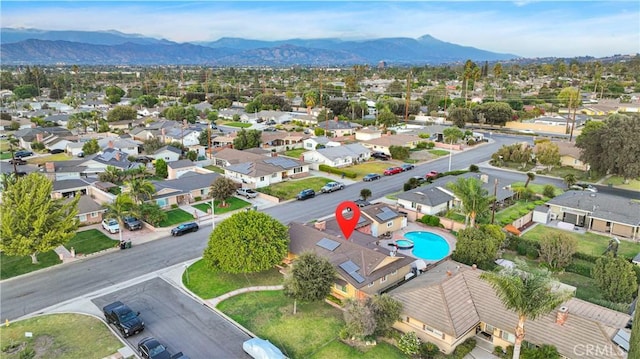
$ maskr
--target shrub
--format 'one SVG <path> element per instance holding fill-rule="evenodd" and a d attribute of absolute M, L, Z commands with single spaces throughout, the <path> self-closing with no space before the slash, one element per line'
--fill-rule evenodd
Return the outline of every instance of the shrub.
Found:
<path fill-rule="evenodd" d="M 539 252 L 535 247 L 531 247 L 529 246 L 526 251 L 526 257 L 530 259 L 537 259 L 539 256 Z"/>
<path fill-rule="evenodd" d="M 452 170 L 454 171 L 450 171 L 442 173 L 437 177 L 440 178 L 438 177 L 448 176 L 457 176 L 468 172 L 468 170 Z"/>
<path fill-rule="evenodd" d="M 429 149 L 433 149 L 435 147 L 435 143 L 433 142 L 428 142 L 426 146 L 428 150 Z"/>
<path fill-rule="evenodd" d="M 588 301 L 595 304 L 623 313 L 628 313 L 630 308 L 630 305 L 626 303 L 618 303 L 614 302 L 604 299 L 594 298 L 590 298 Z"/>
<path fill-rule="evenodd" d="M 526 254 L 530 247 L 527 243 L 522 242 L 518 242 L 516 246 L 516 251 L 518 254 L 519 255 L 526 255 Z"/>
<path fill-rule="evenodd" d="M 409 332 L 402 335 L 398 343 L 398 347 L 405 355 L 413 356 L 419 353 L 421 344 L 420 340 L 417 336 L 415 332 Z"/>
<path fill-rule="evenodd" d="M 171 207 L 172 209 L 176 209 L 180 207 L 179 206 L 178 204 L 172 204 Z"/>
<path fill-rule="evenodd" d="M 594 263 L 596 263 L 594 262 L 602 256 L 596 255 L 592 255 L 580 252 L 577 252 L 573 254 L 573 258 L 580 259 Z"/>
<path fill-rule="evenodd" d="M 479 167 L 477 165 L 473 164 L 469 166 L 469 171 L 472 172 L 479 172 Z"/>
<path fill-rule="evenodd" d="M 555 196 L 555 187 L 552 185 L 548 184 L 544 186 L 543 193 L 544 196 L 550 198 L 554 198 Z"/>
<path fill-rule="evenodd" d="M 407 182 L 403 184 L 403 191 L 405 191 L 405 192 L 410 190 L 414 188 L 411 184 L 412 183 Z"/>
<path fill-rule="evenodd" d="M 427 143 L 425 142 L 420 142 L 416 144 L 416 148 L 419 149 L 426 149 L 427 147 Z"/>
<path fill-rule="evenodd" d="M 465 340 L 462 344 L 458 345 L 452 354 L 452 357 L 458 359 L 462 359 L 474 349 L 476 345 L 476 341 L 475 338 L 470 338 L 466 340 Z"/>
<path fill-rule="evenodd" d="M 420 348 L 420 352 L 421 358 L 427 359 L 431 359 L 437 357 L 435 356 L 439 354 L 439 350 L 438 346 L 433 343 L 429 342 L 426 342 L 422 344 Z"/>
<path fill-rule="evenodd" d="M 344 169 L 340 168 L 336 168 L 326 165 L 323 164 L 319 165 L 319 170 L 322 171 L 335 174 L 341 175 L 345 174 L 345 177 L 352 178 L 352 179 L 357 177 L 357 173 Z"/>
<path fill-rule="evenodd" d="M 565 272 L 569 272 L 581 275 L 587 277 L 591 278 L 591 273 L 592 265 L 589 265 L 582 262 L 577 262 L 575 261 L 571 263 L 565 268 Z"/>
<path fill-rule="evenodd" d="M 424 215 L 420 220 L 421 223 L 431 226 L 436 227 L 441 227 L 442 229 L 443 225 L 440 222 L 440 218 L 436 216 L 430 215 Z"/>
<path fill-rule="evenodd" d="M 45 145 L 41 142 L 35 141 L 31 143 L 31 149 L 35 151 L 40 151 L 45 149 Z"/>

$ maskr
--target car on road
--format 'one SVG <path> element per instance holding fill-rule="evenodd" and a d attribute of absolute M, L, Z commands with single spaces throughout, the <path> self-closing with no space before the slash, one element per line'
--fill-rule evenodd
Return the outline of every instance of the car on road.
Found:
<path fill-rule="evenodd" d="M 145 326 L 144 322 L 139 318 L 140 314 L 139 312 L 135 312 L 129 307 L 120 301 L 117 301 L 103 307 L 103 313 L 108 324 L 113 324 L 121 333 L 125 338 L 143 331 Z"/>
<path fill-rule="evenodd" d="M 24 150 L 19 150 L 14 153 L 14 157 L 19 158 L 32 156 L 33 154 L 33 152 L 32 151 Z"/>
<path fill-rule="evenodd" d="M 28 162 L 21 158 L 17 158 L 13 159 L 10 159 L 8 162 L 13 165 L 15 163 L 17 165 L 26 165 L 27 163 Z"/>
<path fill-rule="evenodd" d="M 416 167 L 412 164 L 406 164 L 406 163 L 400 166 L 401 167 L 403 171 L 408 171 L 413 169 Z"/>
<path fill-rule="evenodd" d="M 189 222 L 187 223 L 183 223 L 176 227 L 171 230 L 171 235 L 174 236 L 181 236 L 187 233 L 196 232 L 198 231 L 199 227 L 197 223 L 193 222 Z"/>
<path fill-rule="evenodd" d="M 118 233 L 120 229 L 118 221 L 115 219 L 104 219 L 102 222 L 102 227 L 107 231 L 112 234 Z"/>
<path fill-rule="evenodd" d="M 345 185 L 343 183 L 339 182 L 330 182 L 323 186 L 320 190 L 321 193 L 328 193 L 344 189 Z"/>
<path fill-rule="evenodd" d="M 598 192 L 597 188 L 590 184 L 582 183 L 578 183 L 569 187 L 570 190 L 589 191 L 588 192 L 596 193 Z"/>
<path fill-rule="evenodd" d="M 430 180 L 436 179 L 438 177 L 439 173 L 440 172 L 434 171 L 432 170 L 425 175 L 425 179 Z"/>
<path fill-rule="evenodd" d="M 62 149 L 52 149 L 48 151 L 50 152 L 48 153 L 53 154 L 58 154 L 66 152 Z"/>
<path fill-rule="evenodd" d="M 158 340 L 152 337 L 146 337 L 141 340 L 138 344 L 138 351 L 141 357 L 145 359 L 171 359 L 172 355 L 165 346 L 161 344 Z"/>
<path fill-rule="evenodd" d="M 426 182 L 426 178 L 422 176 L 413 176 L 412 179 L 414 179 L 420 184 Z"/>
<path fill-rule="evenodd" d="M 363 177 L 363 181 L 372 181 L 380 179 L 382 177 L 378 174 L 374 173 L 369 173 Z"/>
<path fill-rule="evenodd" d="M 136 218 L 137 217 L 129 216 L 125 216 L 123 219 L 123 223 L 125 228 L 131 231 L 142 229 L 143 226 L 141 221 Z"/>
<path fill-rule="evenodd" d="M 254 198 L 258 196 L 258 193 L 252 189 L 248 188 L 239 188 L 236 190 L 236 194 L 240 196 L 246 197 L 247 199 Z"/>
<path fill-rule="evenodd" d="M 393 175 L 403 172 L 402 168 L 400 167 L 392 167 L 388 168 L 382 173 L 386 176 Z"/>
<path fill-rule="evenodd" d="M 299 200 L 305 200 L 309 198 L 314 198 L 315 196 L 315 191 L 312 189 L 305 189 L 303 190 L 297 194 L 296 199 Z"/>
<path fill-rule="evenodd" d="M 383 160 L 385 161 L 390 159 L 391 157 L 388 155 L 382 152 L 373 152 L 371 155 L 371 157 L 378 159 Z"/>
<path fill-rule="evenodd" d="M 272 126 L 268 127 L 267 127 L 263 129 L 263 132 L 277 132 L 277 129 L 274 127 L 270 127 Z"/>

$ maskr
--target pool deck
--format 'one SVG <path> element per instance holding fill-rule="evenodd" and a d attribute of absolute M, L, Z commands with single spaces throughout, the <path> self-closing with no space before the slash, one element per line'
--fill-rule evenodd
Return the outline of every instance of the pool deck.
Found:
<path fill-rule="evenodd" d="M 445 239 L 449 245 L 450 250 L 448 254 L 449 256 L 455 248 L 456 242 L 456 237 L 446 230 L 440 228 L 432 227 L 413 222 L 409 222 L 406 227 L 398 231 L 394 232 L 391 239 L 380 239 L 378 245 L 380 247 L 390 251 L 393 249 L 392 243 L 394 245 L 395 240 L 406 239 L 403 234 L 410 232 L 420 231 L 431 232 L 439 235 Z M 412 255 L 411 249 L 404 250 L 398 248 L 397 253 L 404 256 L 417 258 Z M 424 260 L 426 264 L 438 262 L 436 261 L 428 260 Z"/>

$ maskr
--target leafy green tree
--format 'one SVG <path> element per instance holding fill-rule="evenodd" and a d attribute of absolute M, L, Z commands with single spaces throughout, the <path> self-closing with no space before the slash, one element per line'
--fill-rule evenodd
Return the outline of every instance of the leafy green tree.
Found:
<path fill-rule="evenodd" d="M 490 212 L 490 204 L 493 203 L 493 197 L 489 196 L 487 190 L 483 188 L 482 183 L 480 180 L 474 177 L 469 177 L 467 178 L 460 178 L 455 182 L 448 183 L 447 186 L 461 202 L 461 207 L 466 216 L 465 223 L 469 222 L 471 227 L 475 226 L 476 218 L 480 217 L 484 217 Z"/>
<path fill-rule="evenodd" d="M 210 145 L 209 141 L 211 133 L 209 132 L 211 131 L 202 131 L 199 136 L 198 139 L 199 144 L 202 146 L 208 146 Z"/>
<path fill-rule="evenodd" d="M 74 236 L 78 227 L 77 206 L 80 196 L 76 196 L 69 201 L 51 198 L 53 184 L 47 177 L 38 173 L 32 173 L 11 184 L 2 192 L 2 220 L 0 224 L 0 251 L 9 256 L 30 256 L 33 264 L 38 264 L 37 254 L 46 252 L 66 243 Z"/>
<path fill-rule="evenodd" d="M 376 328 L 376 324 L 372 308 L 369 304 L 369 300 L 360 300 L 353 298 L 346 300 L 344 313 L 343 314 L 346 326 L 346 331 L 349 336 L 360 338 L 373 334 Z"/>
<path fill-rule="evenodd" d="M 116 219 L 118 222 L 120 230 L 119 231 L 119 240 L 122 241 L 123 239 L 123 234 L 124 224 L 123 220 L 125 216 L 136 215 L 135 204 L 133 199 L 126 193 L 122 193 L 117 196 L 113 202 L 109 203 L 105 203 L 103 206 L 106 210 L 103 217 L 109 219 Z"/>
<path fill-rule="evenodd" d="M 365 201 L 372 196 L 372 193 L 370 189 L 366 188 L 365 188 L 360 191 L 360 197 Z"/>
<path fill-rule="evenodd" d="M 147 154 L 152 154 L 165 145 L 161 140 L 159 137 L 153 137 L 144 141 L 143 144 L 144 152 Z"/>
<path fill-rule="evenodd" d="M 384 126 L 385 127 L 390 127 L 395 125 L 398 123 L 398 119 L 396 115 L 389 110 L 385 108 L 378 115 L 378 120 L 377 118 L 378 123 Z"/>
<path fill-rule="evenodd" d="M 90 125 L 94 123 L 94 113 L 90 112 L 80 112 L 71 115 L 68 122 L 67 127 L 68 129 L 79 128 L 83 128 L 83 133 L 87 133 L 87 129 Z"/>
<path fill-rule="evenodd" d="M 37 97 L 38 95 L 38 90 L 36 86 L 29 84 L 28 85 L 24 85 L 16 86 L 13 91 L 14 95 L 19 99 L 24 99 Z"/>
<path fill-rule="evenodd" d="M 598 286 L 607 300 L 620 303 L 629 303 L 632 299 L 633 295 L 638 289 L 637 279 L 633 268 L 633 264 L 622 257 L 614 257 L 607 255 L 601 257 L 596 260 L 595 265 L 592 269 L 592 276 Z"/>
<path fill-rule="evenodd" d="M 421 341 L 417 336 L 415 332 L 411 331 L 403 334 L 400 338 L 398 345 L 398 349 L 408 356 L 412 357 L 417 355 L 420 351 Z"/>
<path fill-rule="evenodd" d="M 552 291 L 553 280 L 549 271 L 544 269 L 536 270 L 530 269 L 524 262 L 518 261 L 515 268 L 502 268 L 500 272 L 483 272 L 480 277 L 485 280 L 495 289 L 496 293 L 506 308 L 516 312 L 518 316 L 518 321 L 515 331 L 515 342 L 513 354 L 513 359 L 519 359 L 522 343 L 525 337 L 525 322 L 529 319 L 533 320 L 550 312 L 563 302 L 571 297 L 571 292 Z"/>
<path fill-rule="evenodd" d="M 156 175 L 162 178 L 167 178 L 168 176 L 168 170 L 166 161 L 162 159 L 157 159 L 154 164 L 155 170 Z"/>
<path fill-rule="evenodd" d="M 9 187 L 17 182 L 17 178 L 15 174 L 16 173 L 2 172 L 4 173 L 0 173 L 0 192 L 2 191 L 6 191 Z"/>
<path fill-rule="evenodd" d="M 297 301 L 306 302 L 320 301 L 326 298 L 330 293 L 336 278 L 336 272 L 334 267 L 327 259 L 312 252 L 305 252 L 295 259 L 289 275 L 285 278 L 284 287 L 284 291 L 285 295 L 294 299 L 294 307 L 293 314 L 297 314 Z"/>
<path fill-rule="evenodd" d="M 110 182 L 116 184 L 120 184 L 125 176 L 123 170 L 117 167 L 108 165 L 105 170 L 98 175 L 98 179 L 103 182 Z"/>
<path fill-rule="evenodd" d="M 198 156 L 197 152 L 192 150 L 186 153 L 186 158 L 190 160 L 191 161 L 196 161 Z"/>
<path fill-rule="evenodd" d="M 402 310 L 402 303 L 385 293 L 386 294 L 377 295 L 370 299 L 373 315 L 376 324 L 375 333 L 382 335 L 386 335 L 392 327 L 393 324 L 400 319 L 400 315 Z"/>
<path fill-rule="evenodd" d="M 568 174 L 563 177 L 564 181 L 567 185 L 567 188 L 569 188 L 575 184 L 577 183 L 577 179 L 574 174 Z"/>
<path fill-rule="evenodd" d="M 262 142 L 261 139 L 261 131 L 257 130 L 249 130 L 241 129 L 238 133 L 237 137 L 234 139 L 233 144 L 234 148 L 240 150 L 251 148 L 259 148 Z"/>
<path fill-rule="evenodd" d="M 152 95 L 143 95 L 139 97 L 138 97 L 136 101 L 136 104 L 146 108 L 152 108 L 158 104 L 160 100 L 156 97 Z"/>
<path fill-rule="evenodd" d="M 555 196 L 555 187 L 552 185 L 548 184 L 544 186 L 543 191 L 543 195 L 548 198 L 554 198 Z"/>
<path fill-rule="evenodd" d="M 504 102 L 488 102 L 474 107 L 472 111 L 474 112 L 475 118 L 484 118 L 487 124 L 489 124 L 502 126 L 506 124 L 506 122 L 511 121 L 513 116 L 513 111 L 509 104 Z"/>
<path fill-rule="evenodd" d="M 557 144 L 548 141 L 540 143 L 536 146 L 536 158 L 539 163 L 545 166 L 550 170 L 555 166 L 560 165 L 560 157 L 559 148 Z"/>
<path fill-rule="evenodd" d="M 569 265 L 572 261 L 572 257 L 577 249 L 577 240 L 572 236 L 562 233 L 557 234 L 548 234 L 543 236 L 540 241 L 540 248 L 539 253 L 542 260 L 549 264 L 552 269 L 562 269 Z"/>
<path fill-rule="evenodd" d="M 464 137 L 464 133 L 457 127 L 453 126 L 454 127 L 449 127 L 444 129 L 443 132 L 443 138 L 445 143 L 453 144 L 458 142 L 458 141 Z"/>
<path fill-rule="evenodd" d="M 122 97 L 124 96 L 126 92 L 122 89 L 120 87 L 114 86 L 110 86 L 105 89 L 105 95 L 106 93 L 108 103 L 113 104 L 119 103 Z"/>
<path fill-rule="evenodd" d="M 218 176 L 212 183 L 210 189 L 212 196 L 216 199 L 222 201 L 222 207 L 226 207 L 226 200 L 232 196 L 235 192 L 237 188 L 236 183 L 232 180 L 228 178 L 223 176 Z"/>
<path fill-rule="evenodd" d="M 459 128 L 464 128 L 467 123 L 473 121 L 473 113 L 470 109 L 463 107 L 457 107 L 449 111 L 448 117 L 453 123 L 453 124 Z"/>
<path fill-rule="evenodd" d="M 633 323 L 636 323 L 635 325 L 632 326 L 630 341 L 629 342 L 630 346 L 628 354 L 628 358 L 636 358 L 640 357 L 640 327 L 637 323 L 640 323 L 640 300 L 638 300 L 635 305 Z M 638 297 L 640 297 L 640 288 L 638 292 Z"/>
<path fill-rule="evenodd" d="M 176 104 L 176 105 L 171 106 L 166 109 L 163 111 L 163 115 L 166 119 L 176 121 L 181 121 L 186 118 L 184 117 L 186 116 L 185 112 L 185 108 L 181 106 Z"/>
<path fill-rule="evenodd" d="M 233 215 L 217 225 L 210 237 L 208 245 L 203 254 L 203 258 L 210 267 L 228 273 L 251 273 L 263 271 L 272 268 L 284 259 L 288 251 L 289 237 L 287 227 L 265 213 L 257 211 L 242 211 Z"/>
<path fill-rule="evenodd" d="M 480 228 L 469 227 L 459 231 L 455 250 L 451 257 L 455 260 L 470 265 L 475 264 L 482 265 L 492 261 L 496 258 L 498 249 L 504 241 L 505 235 L 498 229 L 497 233 L 493 229 L 496 225 L 486 225 Z"/>
<path fill-rule="evenodd" d="M 317 136 L 324 136 L 325 134 L 325 129 L 319 127 L 315 127 L 317 128 L 314 128 L 314 135 Z"/>
<path fill-rule="evenodd" d="M 110 110 L 107 114 L 107 122 L 128 121 L 133 121 L 137 116 L 137 111 L 133 107 L 129 106 L 117 106 Z"/>
<path fill-rule="evenodd" d="M 95 138 L 88 141 L 83 144 L 82 151 L 85 155 L 89 155 L 94 154 L 100 151 L 101 150 L 99 145 L 96 139 Z"/>
<path fill-rule="evenodd" d="M 393 159 L 402 161 L 410 157 L 410 152 L 408 148 L 406 147 L 393 145 L 389 147 L 389 151 Z"/>
<path fill-rule="evenodd" d="M 134 203 L 139 204 L 145 201 L 150 200 L 156 191 L 155 187 L 152 182 L 146 179 L 142 178 L 133 178 L 125 181 L 125 185 L 129 188 L 129 192 L 132 199 L 133 199 Z"/>
<path fill-rule="evenodd" d="M 137 210 L 141 217 L 144 221 L 150 223 L 151 225 L 156 227 L 160 225 L 160 223 L 167 219 L 167 213 L 159 207 L 159 205 L 155 203 L 142 203 Z"/>

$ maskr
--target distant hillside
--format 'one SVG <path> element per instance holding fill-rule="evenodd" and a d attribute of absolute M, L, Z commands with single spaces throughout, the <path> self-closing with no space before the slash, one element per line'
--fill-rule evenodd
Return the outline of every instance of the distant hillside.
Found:
<path fill-rule="evenodd" d="M 469 59 L 476 61 L 492 61 L 514 59 L 515 55 L 495 53 L 475 48 L 444 42 L 427 35 L 417 39 L 405 38 L 387 38 L 356 41 L 344 41 L 337 39 L 295 39 L 276 41 L 249 40 L 240 38 L 223 38 L 213 42 L 189 43 L 177 43 L 114 31 L 102 32 L 76 31 L 48 31 L 33 29 L 21 29 L 1 28 L 0 60 L 5 64 L 103 64 L 152 65 L 177 64 L 227 66 L 239 65 L 246 66 L 272 66 L 315 65 L 320 66 L 366 64 L 374 65 L 383 60 L 391 65 L 437 64 L 465 61 Z"/>

